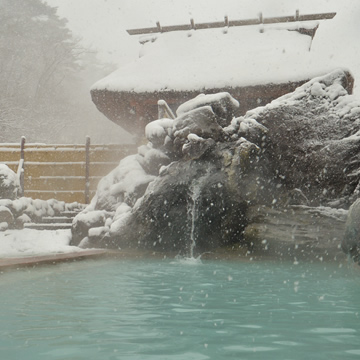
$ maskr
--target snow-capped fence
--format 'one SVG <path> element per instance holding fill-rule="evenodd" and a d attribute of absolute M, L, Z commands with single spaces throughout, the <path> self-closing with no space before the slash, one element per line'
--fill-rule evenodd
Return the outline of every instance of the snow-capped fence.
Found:
<path fill-rule="evenodd" d="M 55 199 L 68 202 L 88 203 L 94 194 L 99 180 L 118 165 L 119 161 L 126 156 L 137 151 L 135 145 L 106 144 L 90 144 L 90 138 L 86 139 L 86 144 L 67 145 L 51 144 L 25 144 L 24 140 L 21 144 L 0 144 L 0 163 L 5 163 L 20 177 L 23 173 L 23 183 L 22 187 L 24 196 L 36 199 Z"/>

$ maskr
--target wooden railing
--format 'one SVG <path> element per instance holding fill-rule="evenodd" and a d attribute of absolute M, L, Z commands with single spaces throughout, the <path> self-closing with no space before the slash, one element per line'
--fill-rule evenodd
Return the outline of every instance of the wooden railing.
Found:
<path fill-rule="evenodd" d="M 18 176 L 21 185 L 21 176 L 23 180 L 22 190 L 24 196 L 36 199 L 48 199 L 52 198 L 63 201 L 70 202 L 89 203 L 96 190 L 99 180 L 118 165 L 120 160 L 126 156 L 136 152 L 136 145 L 101 144 L 91 145 L 88 137 L 85 145 L 70 145 L 26 144 L 24 139 L 21 144 L 0 144 L 0 163 L 6 163 Z"/>

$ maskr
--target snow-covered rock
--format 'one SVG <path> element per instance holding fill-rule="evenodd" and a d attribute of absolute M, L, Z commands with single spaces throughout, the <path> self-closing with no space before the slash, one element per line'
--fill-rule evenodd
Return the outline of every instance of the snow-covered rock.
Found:
<path fill-rule="evenodd" d="M 13 228 L 21 229 L 25 223 L 32 222 L 36 222 L 47 216 L 57 216 L 66 211 L 79 211 L 83 209 L 83 205 L 75 202 L 70 204 L 65 202 L 52 199 L 47 200 L 33 199 L 25 197 L 22 197 L 14 200 L 6 199 L 0 199 L 0 211 L 2 215 L 0 215 L 0 221 L 9 225 L 6 228 L 14 229 Z M 5 230 L 4 226 L 2 230 Z"/>
<path fill-rule="evenodd" d="M 72 225 L 72 235 L 73 233 L 72 241 L 72 245 L 79 245 L 84 238 L 89 236 L 89 229 L 101 227 L 105 224 L 106 218 L 110 215 L 104 210 L 97 210 L 89 212 L 85 210 L 85 211 L 77 215 L 74 219 Z"/>
<path fill-rule="evenodd" d="M 145 135 L 148 140 L 148 141 L 152 143 L 154 147 L 158 147 L 164 144 L 164 142 L 167 136 L 172 136 L 173 119 L 169 119 L 165 118 L 164 119 L 160 119 L 153 121 L 146 125 L 145 130 Z"/>
<path fill-rule="evenodd" d="M 244 247 L 254 255 L 268 253 L 292 258 L 308 256 L 315 259 L 338 258 L 342 233 L 345 227 L 345 211 L 360 194 L 360 102 L 350 94 L 354 80 L 348 70 L 338 69 L 324 76 L 315 78 L 297 89 L 265 106 L 254 109 L 241 117 L 233 118 L 232 114 L 236 103 L 228 98 L 230 106 L 220 108 L 227 113 L 221 116 L 213 104 L 225 95 L 196 98 L 181 107 L 175 120 L 158 120 L 147 127 L 148 144 L 140 147 L 137 154 L 122 161 L 118 169 L 108 175 L 99 187 L 96 200 L 86 211 L 104 210 L 112 211 L 106 221 L 86 231 L 84 243 L 116 248 L 137 247 L 195 255 L 222 246 Z M 134 191 L 139 182 L 143 185 L 142 191 Z M 107 202 L 99 202 L 99 198 L 112 198 Z M 335 229 L 328 229 L 332 223 Z"/>
<path fill-rule="evenodd" d="M 250 111 L 245 115 L 244 120 L 255 120 L 267 129 L 266 138 L 262 147 L 265 156 L 271 157 L 270 162 L 273 172 L 289 187 L 300 189 L 314 205 L 325 204 L 342 198 L 342 206 L 348 207 L 357 195 L 354 192 L 360 180 L 360 156 L 358 151 L 360 142 L 360 115 L 358 111 L 360 101 L 348 94 L 347 89 L 352 87 L 352 79 L 350 73 L 342 69 L 338 69 L 322 77 L 315 78 L 297 89 L 292 93 L 283 96 L 265 106 Z"/>
<path fill-rule="evenodd" d="M 178 117 L 182 115 L 203 106 L 211 106 L 212 110 L 219 118 L 218 123 L 223 127 L 229 125 L 236 111 L 239 107 L 239 102 L 232 97 L 228 92 L 222 92 L 215 94 L 201 94 L 193 99 L 186 102 L 180 105 L 176 112 Z"/>
<path fill-rule="evenodd" d="M 12 214 L 12 213 L 8 208 L 4 206 L 0 206 L 0 223 L 7 223 L 9 227 L 10 226 L 12 225 L 14 221 L 14 217 Z"/>
<path fill-rule="evenodd" d="M 189 158 L 190 159 L 197 159 L 204 155 L 208 150 L 215 146 L 216 142 L 212 139 L 204 139 L 200 137 L 195 134 L 192 133 L 188 135 L 188 140 L 189 142 L 183 145 L 182 150 L 183 154 Z"/>
<path fill-rule="evenodd" d="M 213 111 L 211 106 L 203 106 L 192 110 L 191 110 L 181 115 L 174 120 L 173 131 L 175 138 L 186 139 L 190 133 L 192 133 L 204 138 L 212 138 L 217 140 L 221 137 L 222 133 L 222 128 L 219 124 L 219 119 Z"/>
<path fill-rule="evenodd" d="M 20 188 L 19 185 L 18 179 L 14 171 L 11 170 L 8 166 L 4 164 L 0 164 L 0 199 L 15 199 Z"/>

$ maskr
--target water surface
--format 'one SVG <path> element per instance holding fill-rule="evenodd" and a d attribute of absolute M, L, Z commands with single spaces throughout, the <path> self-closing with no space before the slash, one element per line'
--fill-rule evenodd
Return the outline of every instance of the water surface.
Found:
<path fill-rule="evenodd" d="M 300 264 L 270 262 L 155 260 L 111 260 L 88 261 L 7 272 L 0 275 L 0 359 L 132 359 L 168 359 L 173 360 L 230 359 L 355 359 L 360 357 L 360 272 L 352 266 L 333 263 Z"/>

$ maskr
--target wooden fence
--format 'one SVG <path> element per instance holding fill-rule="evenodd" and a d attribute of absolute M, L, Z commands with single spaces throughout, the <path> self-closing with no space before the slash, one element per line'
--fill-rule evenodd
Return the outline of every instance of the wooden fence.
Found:
<path fill-rule="evenodd" d="M 115 144 L 99 145 L 91 145 L 88 137 L 85 145 L 67 145 L 23 144 L 23 151 L 21 144 L 0 144 L 0 163 L 4 163 L 20 176 L 22 162 L 23 164 L 23 192 L 24 196 L 36 199 L 49 199 L 53 198 L 61 201 L 70 202 L 88 203 L 95 193 L 99 180 L 117 166 L 120 160 L 126 156 L 136 152 L 136 145 L 119 145 Z"/>

